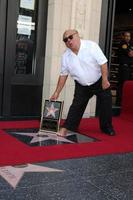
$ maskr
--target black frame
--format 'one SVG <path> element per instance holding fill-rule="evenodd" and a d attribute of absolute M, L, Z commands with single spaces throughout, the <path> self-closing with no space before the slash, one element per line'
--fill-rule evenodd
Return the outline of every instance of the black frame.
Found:
<path fill-rule="evenodd" d="M 0 31 L 0 39 L 1 43 L 0 48 L 0 117 L 2 114 L 2 107 L 3 99 L 2 101 L 3 89 L 3 81 L 4 69 L 5 55 L 4 57 L 5 51 L 5 41 L 6 25 L 6 17 L 7 1 L 5 0 L 1 1 L 0 2 L 0 26 L 1 24 Z"/>
<path fill-rule="evenodd" d="M 100 30 L 99 43 L 100 46 L 104 52 L 108 59 L 108 65 L 110 69 L 111 55 L 112 46 L 113 32 L 114 24 L 115 10 L 116 0 L 102 0 L 101 18 Z"/>
<path fill-rule="evenodd" d="M 62 115 L 63 108 L 64 102 L 62 101 L 57 101 L 45 100 L 44 104 L 43 109 L 41 120 L 40 127 L 40 131 L 47 131 L 58 132 L 59 130 L 60 122 Z M 55 116 L 50 115 L 52 114 L 47 115 L 49 108 L 51 108 L 52 105 L 54 107 L 52 108 L 59 109 L 53 113 L 55 113 Z"/>
<path fill-rule="evenodd" d="M 108 60 L 108 66 L 110 72 L 111 57 L 112 45 L 113 34 L 114 24 L 115 10 L 116 0 L 102 0 L 101 17 L 100 31 L 99 40 L 99 44 L 101 48 L 105 54 Z M 97 99 L 96 104 L 96 116 L 99 115 L 99 103 Z"/>
<path fill-rule="evenodd" d="M 38 0 L 39 4 L 38 9 L 38 25 L 37 23 L 38 31 L 36 41 L 37 46 L 36 47 L 36 62 L 37 68 L 35 74 L 30 74 L 26 75 L 22 74 L 14 74 L 14 65 L 16 50 L 16 26 L 19 1 L 9 0 L 2 0 L 0 3 L 0 17 L 1 30 L 0 31 L 0 39 L 2 36 L 2 44 L 0 47 L 0 61 L 2 67 L 0 69 L 0 83 L 2 86 L 0 92 L 0 100 L 1 110 L 0 114 L 2 119 L 13 118 L 23 118 L 40 117 L 41 113 L 41 102 L 42 98 L 43 80 L 44 67 L 45 53 L 46 29 L 47 25 L 47 18 L 48 0 Z M 35 101 L 40 104 L 38 108 L 37 114 L 34 115 L 34 113 L 26 115 L 26 113 L 21 115 L 21 112 L 16 114 L 11 111 L 15 108 L 15 104 L 13 107 L 12 96 L 12 88 L 15 92 L 15 86 L 17 86 L 19 92 L 19 85 L 21 89 L 22 88 L 26 88 L 31 88 L 31 92 L 36 89 L 38 97 Z"/>

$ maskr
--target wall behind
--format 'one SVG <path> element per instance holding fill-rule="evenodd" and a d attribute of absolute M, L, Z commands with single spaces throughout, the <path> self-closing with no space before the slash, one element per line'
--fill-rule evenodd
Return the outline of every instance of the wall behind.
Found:
<path fill-rule="evenodd" d="M 65 45 L 62 41 L 62 37 L 63 33 L 66 29 L 72 28 L 77 29 L 80 34 L 81 38 L 86 39 L 92 40 L 98 43 L 99 39 L 100 20 L 102 0 L 64 0 L 49 0 L 48 9 L 47 37 L 46 42 L 46 50 L 45 65 L 44 76 L 43 99 L 44 103 L 44 99 L 48 99 L 53 93 L 56 87 L 57 82 L 60 71 L 60 62 L 62 53 L 65 49 Z M 61 93 L 61 94 L 58 100 L 64 100 L 63 118 L 66 118 L 69 107 L 72 101 L 74 89 L 74 84 L 73 80 L 69 77 L 65 86 Z M 94 96 L 90 101 L 88 105 L 84 114 L 84 117 L 95 116 L 95 106 L 96 100 Z"/>

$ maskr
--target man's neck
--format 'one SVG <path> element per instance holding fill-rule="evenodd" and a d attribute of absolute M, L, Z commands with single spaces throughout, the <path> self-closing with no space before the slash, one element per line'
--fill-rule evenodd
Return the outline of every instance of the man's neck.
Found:
<path fill-rule="evenodd" d="M 71 49 L 73 52 L 74 53 L 77 55 L 79 51 L 81 43 L 81 40 L 78 45 L 77 45 L 75 49 Z"/>

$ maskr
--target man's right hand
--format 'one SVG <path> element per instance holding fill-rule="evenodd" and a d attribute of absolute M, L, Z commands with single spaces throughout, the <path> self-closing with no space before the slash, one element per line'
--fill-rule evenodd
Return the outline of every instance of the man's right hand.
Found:
<path fill-rule="evenodd" d="M 54 92 L 54 93 L 50 98 L 50 100 L 56 101 L 57 100 L 59 96 L 58 92 Z"/>
<path fill-rule="evenodd" d="M 57 100 L 62 89 L 63 88 L 68 76 L 68 75 L 64 76 L 59 76 L 59 77 L 56 89 L 54 93 L 50 98 L 50 100 L 52 100 L 56 101 Z"/>

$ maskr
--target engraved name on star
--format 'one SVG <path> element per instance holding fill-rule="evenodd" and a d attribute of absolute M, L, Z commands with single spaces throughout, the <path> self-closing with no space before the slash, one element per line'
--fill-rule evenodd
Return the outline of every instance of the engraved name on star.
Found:
<path fill-rule="evenodd" d="M 48 111 L 46 115 L 46 117 L 53 116 L 51 117 L 55 118 L 55 112 L 59 110 L 59 109 L 54 107 L 54 103 L 52 103 L 50 107 L 46 107 L 47 111 Z"/>
<path fill-rule="evenodd" d="M 54 168 L 51 168 L 43 166 L 28 164 L 24 165 L 22 165 L 14 167 L 15 166 L 8 166 L 0 167 L 0 175 L 15 189 L 23 176 L 25 172 L 63 172 L 63 170 L 59 170 Z"/>

